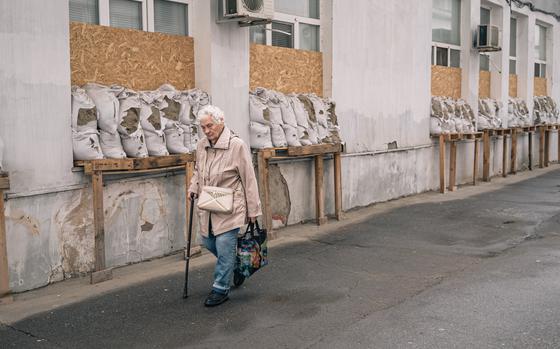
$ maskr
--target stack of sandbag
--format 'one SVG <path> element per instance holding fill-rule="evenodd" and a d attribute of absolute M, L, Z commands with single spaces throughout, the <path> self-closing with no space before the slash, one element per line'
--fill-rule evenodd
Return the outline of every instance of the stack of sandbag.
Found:
<path fill-rule="evenodd" d="M 72 113 L 71 117 L 73 152 L 75 160 L 87 160 L 102 159 L 103 155 L 99 141 L 99 135 L 97 130 L 98 118 L 98 113 L 95 105 L 84 89 L 74 86 L 71 91 L 71 107 Z"/>
<path fill-rule="evenodd" d="M 128 157 L 137 158 L 141 158 L 148 157 L 148 151 L 146 146 L 144 133 L 140 121 L 140 112 L 142 105 L 139 94 L 133 90 L 127 89 L 123 89 L 117 96 L 119 103 L 120 124 L 118 124 L 117 131 L 119 132 L 124 151 Z"/>
<path fill-rule="evenodd" d="M 478 122 L 477 126 L 478 130 L 491 129 L 495 129 L 504 127 L 504 124 L 500 117 L 499 118 L 500 104 L 496 100 L 492 99 L 479 99 L 479 115 Z"/>
<path fill-rule="evenodd" d="M 319 97 L 314 94 L 300 94 L 298 97 L 303 104 L 309 117 L 309 122 L 310 126 L 308 132 L 312 138 L 317 138 L 319 143 L 332 143 L 328 129 L 327 112 L 325 102 Z"/>
<path fill-rule="evenodd" d="M 154 105 L 154 101 L 161 97 L 159 93 L 152 91 L 140 92 L 140 100 L 141 104 L 140 111 L 140 124 L 144 132 L 145 141 L 148 153 L 151 156 L 164 156 L 169 155 L 167 148 L 164 130 L 165 126 L 165 119 L 161 117 L 161 111 Z"/>
<path fill-rule="evenodd" d="M 93 83 L 89 83 L 83 86 L 88 95 L 94 101 L 98 114 L 98 123 L 100 143 L 103 154 L 105 158 L 116 159 L 126 158 L 126 154 L 123 149 L 119 133 L 116 131 L 120 122 L 119 101 L 115 96 L 125 88 L 113 88 Z"/>
<path fill-rule="evenodd" d="M 509 120 L 508 122 L 508 126 L 513 127 L 524 127 L 531 126 L 532 122 L 526 102 L 522 99 L 518 98 L 509 98 L 508 103 L 508 116 Z"/>
<path fill-rule="evenodd" d="M 161 116 L 163 117 L 165 126 L 164 131 L 166 139 L 167 148 L 170 154 L 188 153 L 189 149 L 185 145 L 184 129 L 181 126 L 181 115 L 186 113 L 188 98 L 175 89 L 173 86 L 167 84 L 162 86 L 157 90 L 161 97 L 154 102 L 162 113 Z"/>
<path fill-rule="evenodd" d="M 340 128 L 338 122 L 338 118 L 336 112 L 336 105 L 335 101 L 329 98 L 325 98 L 325 102 L 327 109 L 327 120 L 328 130 L 330 137 L 332 143 L 341 143 L 342 139 L 340 135 Z"/>
<path fill-rule="evenodd" d="M 187 97 L 188 103 L 184 113 L 182 113 L 183 117 L 181 119 L 181 126 L 184 131 L 184 145 L 191 151 L 196 151 L 196 146 L 201 136 L 198 119 L 197 120 L 198 113 L 204 106 L 209 105 L 211 101 L 210 96 L 206 92 L 199 89 L 186 90 L 181 93 Z"/>
<path fill-rule="evenodd" d="M 318 138 L 315 131 L 311 133 L 316 137 L 311 137 L 309 130 L 310 126 L 308 113 L 304 105 L 301 101 L 296 94 L 291 94 L 286 96 L 287 100 L 290 102 L 293 109 L 296 120 L 298 136 L 300 142 L 303 146 L 307 145 L 318 144 Z"/>
<path fill-rule="evenodd" d="M 554 124 L 558 123 L 559 119 L 559 112 L 557 106 L 555 102 L 551 97 L 547 96 L 534 96 L 534 107 L 535 125 Z"/>
<path fill-rule="evenodd" d="M 254 92 L 250 92 L 249 96 L 250 136 L 250 144 L 252 148 L 262 149 L 263 148 L 269 148 L 273 146 L 272 140 L 270 110 L 268 106 L 268 97 L 265 89 L 258 89 Z M 276 142 L 279 141 L 278 137 L 275 138 Z"/>
<path fill-rule="evenodd" d="M 477 129 L 475 127 L 476 122 L 473 110 L 464 100 L 460 99 L 456 100 L 448 97 L 433 96 L 431 103 L 431 109 L 430 130 L 431 134 L 466 133 L 473 132 Z"/>

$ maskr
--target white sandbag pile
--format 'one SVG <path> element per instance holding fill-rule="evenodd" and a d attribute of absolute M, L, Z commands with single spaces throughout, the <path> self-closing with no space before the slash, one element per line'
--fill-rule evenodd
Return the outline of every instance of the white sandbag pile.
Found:
<path fill-rule="evenodd" d="M 499 116 L 499 112 L 501 108 L 500 104 L 496 100 L 492 99 L 480 99 L 478 104 L 479 108 L 479 116 L 477 126 L 478 130 L 491 129 L 503 128 L 505 125 L 503 121 Z"/>
<path fill-rule="evenodd" d="M 154 91 L 137 91 L 114 85 L 110 87 L 88 82 L 81 90 L 77 87 L 72 89 L 72 128 L 74 132 L 74 144 L 75 158 L 86 160 L 105 158 L 119 159 L 129 157 L 165 156 L 171 154 L 193 152 L 200 137 L 198 124 L 195 115 L 202 107 L 210 103 L 210 98 L 207 93 L 199 89 L 180 91 L 167 84 Z M 97 134 L 97 143 L 101 153 L 95 154 L 89 148 L 95 148 Z"/>
<path fill-rule="evenodd" d="M 258 149 L 273 147 L 298 146 L 325 143 L 341 143 L 334 101 L 321 98 L 314 94 L 286 95 L 282 93 L 262 88 L 258 88 L 249 94 L 250 124 L 250 139 L 251 147 Z"/>
<path fill-rule="evenodd" d="M 72 112 L 71 121 L 74 159 L 79 160 L 87 160 L 102 159 L 103 155 L 99 141 L 99 135 L 97 129 L 97 125 L 98 113 L 95 105 L 84 89 L 74 86 L 71 92 L 71 108 Z"/>
<path fill-rule="evenodd" d="M 509 98 L 508 103 L 508 127 L 523 127 L 532 126 L 532 122 L 526 102 L 522 99 L 518 98 Z"/>
<path fill-rule="evenodd" d="M 553 124 L 557 124 L 559 121 L 559 113 L 556 102 L 552 98 L 548 96 L 534 96 L 534 117 L 535 125 Z"/>
<path fill-rule="evenodd" d="M 126 158 L 126 154 L 123 149 L 119 133 L 116 131 L 120 122 L 119 101 L 115 95 L 122 91 L 125 88 L 113 88 L 93 83 L 89 83 L 83 86 L 89 96 L 94 102 L 98 112 L 98 123 L 101 149 L 105 158 L 116 159 Z"/>
<path fill-rule="evenodd" d="M 476 122 L 473 110 L 464 100 L 460 99 L 456 100 L 448 97 L 433 96 L 431 103 L 431 109 L 430 130 L 431 134 L 466 133 L 475 132 L 476 128 Z"/>

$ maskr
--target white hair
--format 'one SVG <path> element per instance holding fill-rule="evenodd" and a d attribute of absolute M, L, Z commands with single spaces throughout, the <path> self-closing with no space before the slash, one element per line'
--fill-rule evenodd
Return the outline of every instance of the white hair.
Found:
<path fill-rule="evenodd" d="M 219 108 L 217 106 L 211 105 L 205 105 L 197 114 L 197 121 L 200 122 L 203 118 L 207 116 L 211 116 L 213 121 L 217 124 L 224 124 L 225 120 L 224 112 Z"/>

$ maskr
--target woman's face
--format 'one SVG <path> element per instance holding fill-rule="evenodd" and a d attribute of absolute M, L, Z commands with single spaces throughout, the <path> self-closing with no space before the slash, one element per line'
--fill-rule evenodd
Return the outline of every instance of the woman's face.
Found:
<path fill-rule="evenodd" d="M 220 124 L 216 123 L 210 115 L 206 115 L 205 117 L 201 119 L 201 125 L 202 130 L 209 141 L 213 144 L 217 141 L 224 127 L 224 123 Z"/>

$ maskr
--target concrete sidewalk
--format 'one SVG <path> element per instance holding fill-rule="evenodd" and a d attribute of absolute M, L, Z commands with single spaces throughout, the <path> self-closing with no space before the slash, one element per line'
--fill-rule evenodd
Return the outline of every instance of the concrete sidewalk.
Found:
<path fill-rule="evenodd" d="M 13 304 L 0 306 L 0 347 L 59 347 L 63 348 L 178 347 L 184 346 L 213 347 L 223 346 L 234 347 L 304 347 L 322 344 L 335 333 L 341 334 L 377 313 L 403 304 L 444 281 L 459 277 L 522 243 L 555 232 L 555 218 L 560 212 L 560 169 L 552 168 L 527 172 L 474 187 L 467 186 L 448 194 L 427 193 L 349 212 L 346 220 L 319 227 L 310 224 L 294 226 L 282 230 L 270 244 L 271 264 L 232 293 L 230 301 L 215 309 L 204 308 L 202 304 L 211 283 L 213 257 L 207 255 L 191 260 L 191 298 L 181 299 L 184 262 L 179 255 L 117 269 L 114 280 L 91 286 L 86 278 L 65 281 L 42 289 L 17 295 Z M 353 343 L 360 347 L 369 347 L 366 343 Z"/>

